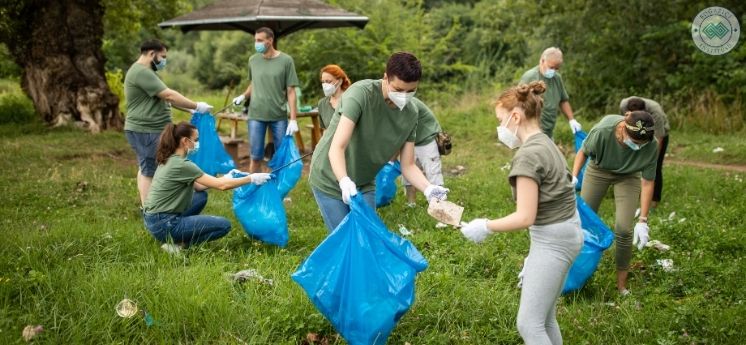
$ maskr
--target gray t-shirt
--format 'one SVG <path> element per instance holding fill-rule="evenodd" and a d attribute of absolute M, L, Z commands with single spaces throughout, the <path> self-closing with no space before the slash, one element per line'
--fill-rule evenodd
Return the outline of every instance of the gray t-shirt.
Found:
<path fill-rule="evenodd" d="M 514 199 L 516 195 L 516 181 L 518 176 L 523 176 L 531 178 L 538 184 L 539 191 L 538 209 L 534 225 L 544 225 L 558 223 L 569 219 L 575 215 L 576 209 L 575 189 L 572 183 L 572 175 L 562 154 L 550 138 L 545 133 L 539 133 L 528 138 L 517 151 L 512 161 L 512 165 L 509 175 L 509 181 L 513 189 Z"/>

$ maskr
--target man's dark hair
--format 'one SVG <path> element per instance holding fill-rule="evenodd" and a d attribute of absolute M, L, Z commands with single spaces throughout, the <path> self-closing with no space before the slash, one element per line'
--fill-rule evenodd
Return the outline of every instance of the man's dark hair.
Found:
<path fill-rule="evenodd" d="M 151 39 L 143 42 L 140 46 L 140 51 L 141 55 L 146 53 L 150 51 L 153 51 L 160 52 L 168 49 L 168 46 L 164 44 L 164 43 L 157 39 Z"/>
<path fill-rule="evenodd" d="M 274 34 L 273 30 L 268 27 L 259 27 L 255 32 L 256 34 L 261 33 L 265 33 L 265 34 L 268 39 L 274 39 Z"/>
<path fill-rule="evenodd" d="M 386 68 L 386 74 L 389 79 L 396 77 L 405 82 L 415 82 L 420 80 L 422 72 L 420 62 L 413 54 L 405 52 L 399 52 L 392 54 L 387 63 Z"/>
<path fill-rule="evenodd" d="M 636 97 L 633 97 L 628 100 L 627 107 L 628 111 L 642 111 L 646 110 L 646 106 L 644 101 L 640 98 Z"/>

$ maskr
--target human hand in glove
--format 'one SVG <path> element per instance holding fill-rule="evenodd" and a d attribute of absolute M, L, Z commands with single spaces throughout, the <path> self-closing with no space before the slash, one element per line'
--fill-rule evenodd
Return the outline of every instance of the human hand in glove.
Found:
<path fill-rule="evenodd" d="M 245 98 L 246 97 L 242 94 L 233 99 L 232 102 L 235 105 L 240 105 L 244 102 Z"/>
<path fill-rule="evenodd" d="M 197 104 L 196 108 L 194 110 L 195 113 L 206 113 L 210 112 L 213 108 L 214 107 L 204 102 L 198 102 L 195 104 Z"/>
<path fill-rule="evenodd" d="M 254 174 L 250 174 L 251 179 L 251 183 L 257 185 L 261 185 L 265 183 L 269 180 L 271 179 L 271 174 L 267 173 L 252 173 Z"/>
<path fill-rule="evenodd" d="M 299 131 L 298 125 L 296 120 L 289 120 L 287 127 L 286 134 L 287 135 L 292 135 L 297 132 Z"/>
<path fill-rule="evenodd" d="M 433 199 L 437 200 L 442 201 L 447 199 L 447 194 L 450 190 L 441 186 L 431 184 L 426 187 L 423 193 L 425 196 L 427 201 L 429 202 Z"/>
<path fill-rule="evenodd" d="M 649 228 L 647 224 L 640 222 L 635 225 L 634 229 L 633 240 L 633 245 L 637 246 L 638 250 L 642 250 L 645 246 L 649 240 Z"/>
<path fill-rule="evenodd" d="M 347 176 L 346 176 L 339 180 L 339 185 L 342 195 L 342 199 L 345 204 L 350 204 L 351 197 L 357 194 L 357 188 L 355 183 Z"/>
<path fill-rule="evenodd" d="M 484 241 L 492 233 L 487 227 L 487 219 L 481 218 L 479 219 L 475 219 L 468 223 L 462 224 L 461 231 L 464 236 L 469 240 L 476 243 L 480 243 Z"/>
<path fill-rule="evenodd" d="M 573 119 L 571 120 L 569 120 L 569 124 L 573 133 L 575 133 L 582 130 L 582 126 L 581 125 L 577 120 Z"/>

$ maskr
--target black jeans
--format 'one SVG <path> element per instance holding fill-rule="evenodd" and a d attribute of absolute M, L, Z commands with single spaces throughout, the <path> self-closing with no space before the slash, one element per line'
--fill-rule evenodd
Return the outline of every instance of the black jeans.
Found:
<path fill-rule="evenodd" d="M 663 162 L 668 145 L 669 141 L 669 136 L 667 135 L 661 139 L 661 149 L 658 155 L 657 161 L 656 174 L 654 185 L 654 192 L 652 200 L 656 202 L 660 202 L 662 193 L 663 181 L 663 177 L 662 172 Z"/>

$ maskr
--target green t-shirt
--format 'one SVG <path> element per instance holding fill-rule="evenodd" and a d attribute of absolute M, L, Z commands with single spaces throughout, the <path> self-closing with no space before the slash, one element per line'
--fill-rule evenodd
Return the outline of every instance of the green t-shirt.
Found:
<path fill-rule="evenodd" d="M 191 204 L 194 191 L 194 181 L 204 174 L 198 166 L 184 157 L 177 155 L 173 155 L 163 164 L 158 166 L 154 175 L 150 189 L 143 207 L 144 211 L 150 213 L 183 213 Z"/>
<path fill-rule="evenodd" d="M 642 172 L 642 177 L 647 180 L 654 180 L 656 175 L 657 155 L 657 146 L 655 138 L 652 142 L 645 145 L 639 150 L 635 151 L 629 148 L 626 144 L 618 142 L 615 133 L 617 124 L 625 119 L 619 115 L 606 115 L 602 120 L 591 129 L 587 137 L 583 143 L 582 150 L 592 160 L 590 164 L 596 168 L 620 175 L 627 175 Z"/>
<path fill-rule="evenodd" d="M 546 90 L 543 96 L 543 107 L 540 119 L 540 125 L 543 132 L 551 138 L 555 127 L 560 103 L 564 101 L 568 101 L 569 97 L 566 90 L 560 73 L 556 73 L 553 78 L 545 78 L 540 72 L 538 65 L 524 73 L 520 80 L 520 84 L 527 84 L 532 81 L 543 81 L 546 85 Z"/>
<path fill-rule="evenodd" d="M 319 116 L 321 120 L 321 128 L 327 129 L 335 112 L 335 110 L 331 104 L 331 100 L 328 96 L 321 99 L 318 103 L 318 108 Z"/>
<path fill-rule="evenodd" d="M 348 177 L 354 181 L 362 192 L 375 190 L 375 177 L 382 166 L 395 156 L 406 142 L 415 142 L 418 116 L 417 108 L 410 102 L 401 111 L 396 107 L 391 107 L 385 102 L 381 88 L 382 80 L 360 80 L 349 87 L 343 95 L 338 106 L 337 113 L 333 116 L 330 124 L 316 148 L 312 158 L 309 181 L 312 186 L 329 195 L 341 199 L 341 193 L 328 156 L 332 139 L 342 115 L 356 124 L 345 153 Z"/>
<path fill-rule="evenodd" d="M 256 53 L 249 58 L 249 71 L 248 78 L 252 84 L 250 104 L 248 114 L 249 119 L 265 121 L 279 121 L 288 119 L 287 96 L 287 88 L 300 85 L 296 72 L 293 59 L 285 53 L 281 53 L 276 57 L 269 59 L 264 58 L 262 54 Z"/>
<path fill-rule="evenodd" d="M 575 189 L 572 183 L 572 175 L 563 156 L 552 140 L 545 133 L 539 133 L 528 138 L 520 147 L 513 158 L 508 180 L 513 188 L 514 199 L 516 194 L 516 181 L 518 176 L 524 176 L 533 179 L 539 187 L 539 193 L 538 208 L 534 225 L 541 225 L 553 224 L 567 220 L 574 216 L 576 211 Z"/>
<path fill-rule="evenodd" d="M 418 119 L 416 137 L 415 146 L 422 146 L 428 144 L 434 140 L 436 135 L 442 131 L 442 129 L 430 108 L 417 98 L 413 98 L 412 103 L 417 107 L 419 116 Z"/>
<path fill-rule="evenodd" d="M 129 69 L 126 74 L 124 82 L 124 91 L 125 95 L 127 112 L 125 122 L 125 130 L 149 133 L 159 133 L 164 129 L 166 125 L 172 121 L 171 114 L 170 105 L 156 95 L 168 88 L 151 68 L 135 62 Z"/>
<path fill-rule="evenodd" d="M 667 117 L 659 103 L 650 99 L 635 96 L 631 96 L 622 100 L 620 103 L 621 114 L 625 114 L 628 110 L 627 105 L 630 98 L 636 97 L 642 99 L 645 103 L 646 110 L 650 113 L 654 121 L 654 136 L 660 140 L 667 135 L 670 129 L 669 123 Z"/>

